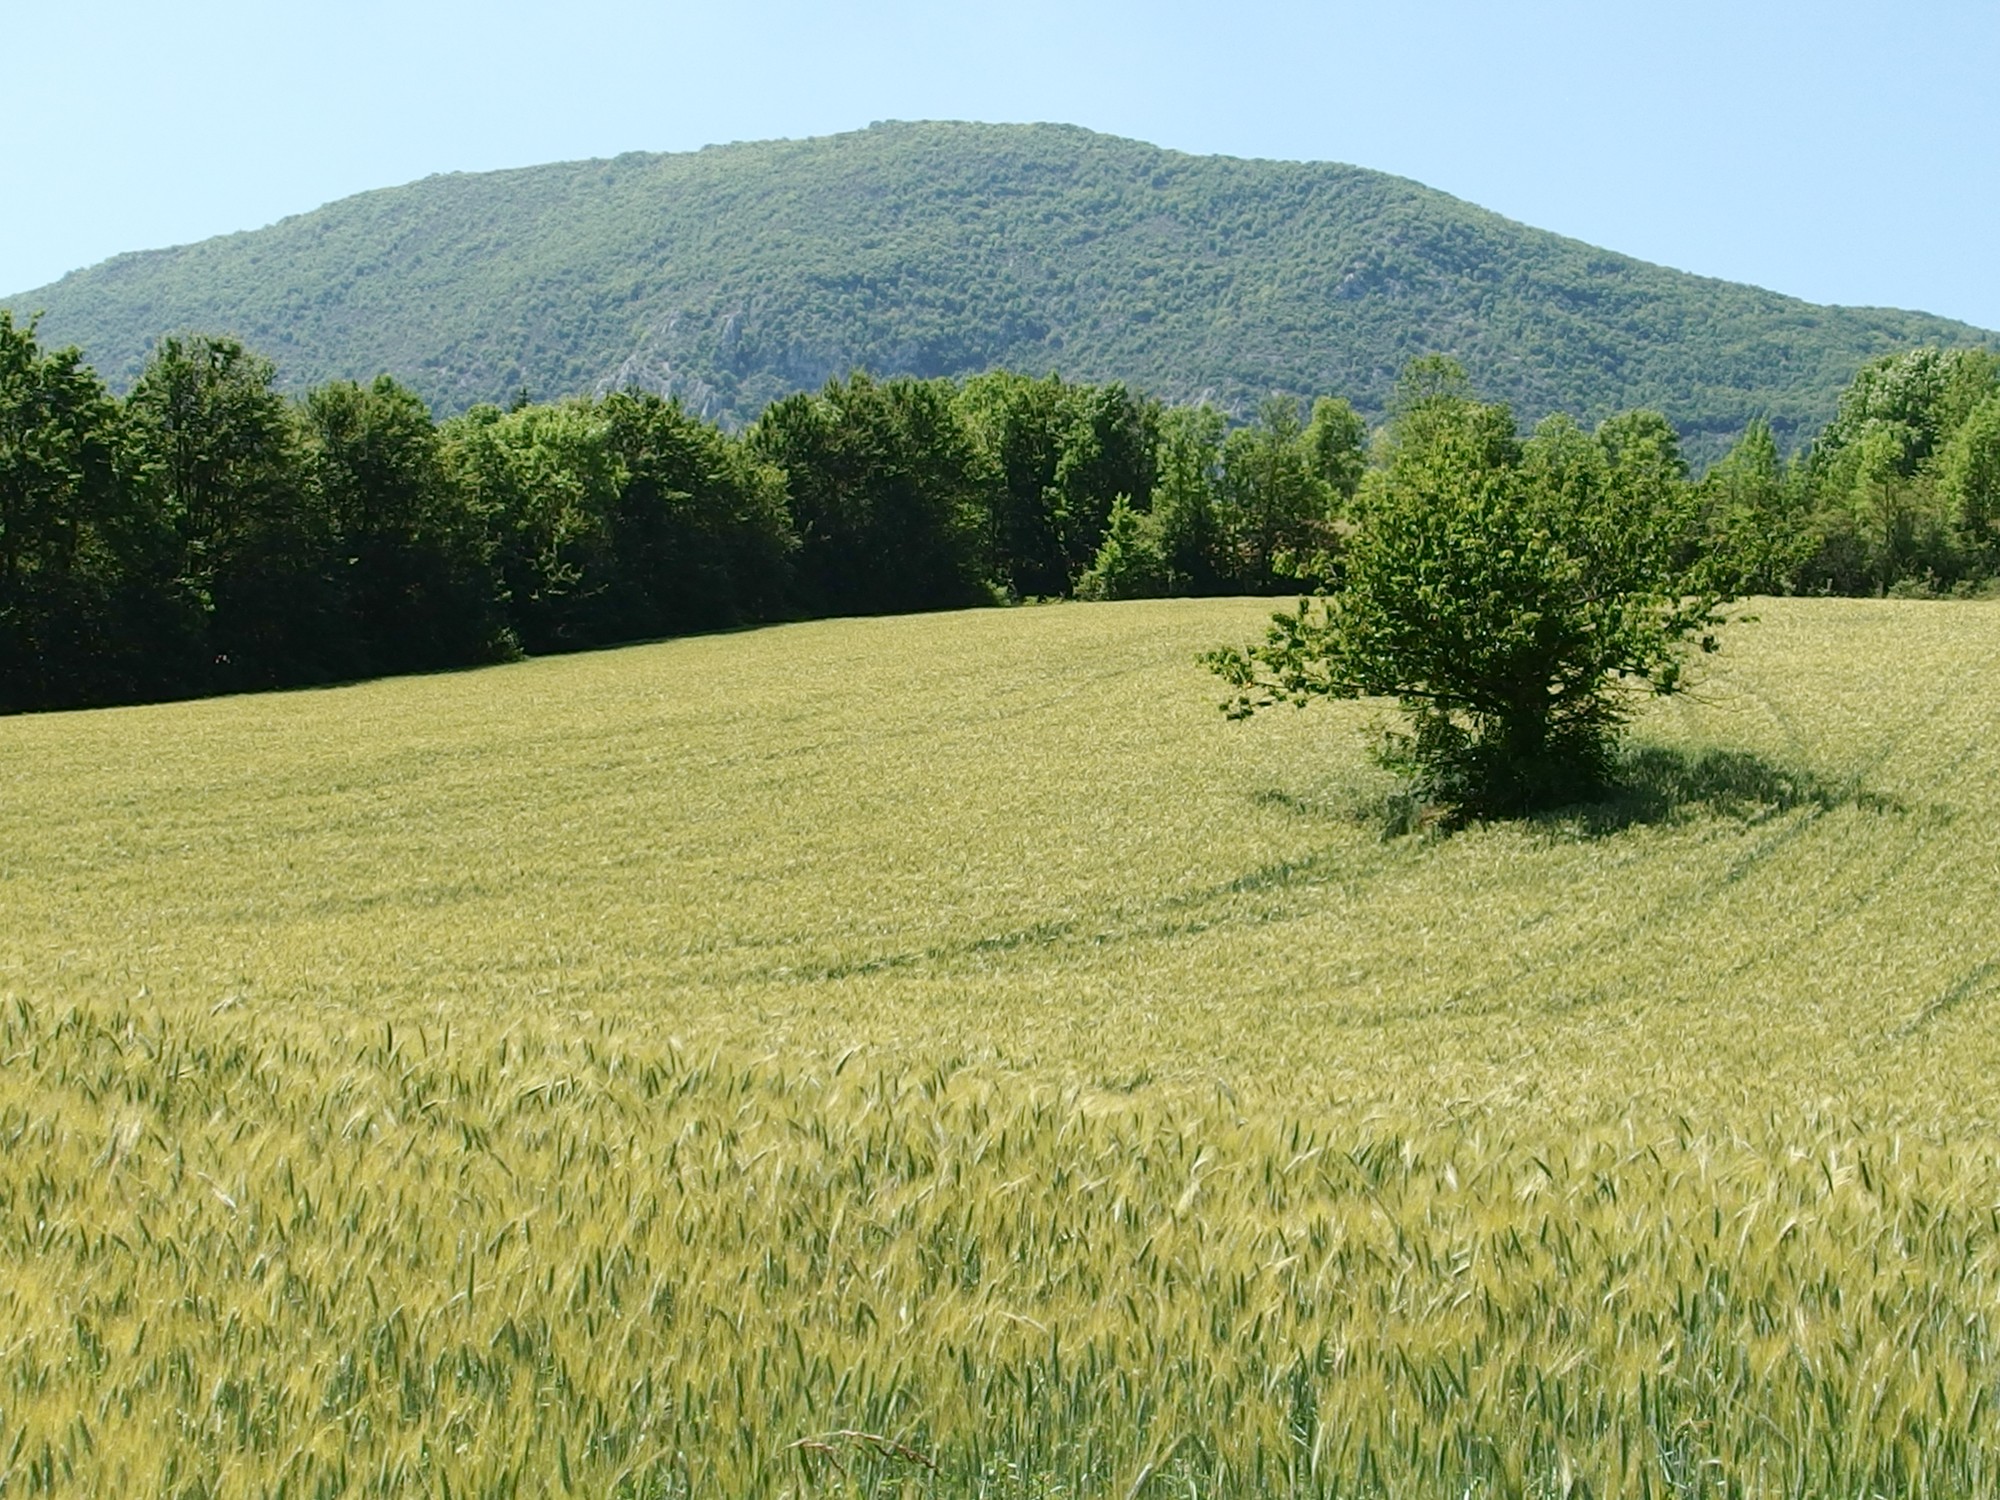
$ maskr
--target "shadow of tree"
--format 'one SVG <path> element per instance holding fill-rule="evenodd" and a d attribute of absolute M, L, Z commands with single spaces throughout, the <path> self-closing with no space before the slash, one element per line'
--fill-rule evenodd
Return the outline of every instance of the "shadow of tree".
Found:
<path fill-rule="evenodd" d="M 1602 837 L 1633 827 L 1684 822 L 1697 817 L 1728 820 L 1750 827 L 1806 807 L 1818 815 L 1846 807 L 1903 816 L 1915 811 L 1901 800 L 1863 789 L 1859 775 L 1836 780 L 1744 750 L 1710 749 L 1692 752 L 1661 746 L 1633 746 L 1621 751 L 1612 783 L 1587 798 L 1512 820 L 1559 829 L 1571 836 Z M 1309 795 L 1266 787 L 1250 794 L 1257 807 L 1281 809 L 1301 819 L 1341 821 L 1375 826 L 1385 842 L 1414 835 L 1448 836 L 1465 825 L 1447 809 L 1406 788 L 1377 795 L 1346 788 Z M 1948 808 L 1925 808 L 1932 817 L 1949 818 Z"/>
<path fill-rule="evenodd" d="M 1630 827 L 1678 822 L 1697 816 L 1728 819 L 1751 826 L 1804 807 L 1823 814 L 1847 806 L 1892 815 L 1910 811 L 1901 801 L 1862 789 L 1858 777 L 1835 782 L 1805 769 L 1777 764 L 1753 752 L 1714 748 L 1693 753 L 1661 746 L 1639 746 L 1622 752 L 1615 782 L 1596 798 L 1538 816 L 1534 821 L 1558 822 L 1591 836 L 1608 835 Z"/>

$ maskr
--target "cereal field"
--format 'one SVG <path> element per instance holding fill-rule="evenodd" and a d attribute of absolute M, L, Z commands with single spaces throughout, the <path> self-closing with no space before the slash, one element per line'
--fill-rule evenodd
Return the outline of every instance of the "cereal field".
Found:
<path fill-rule="evenodd" d="M 0 721 L 0 1496 L 1552 1496 L 1975 1495 L 2000 1488 L 2000 606 L 1886 601 L 1764 602 L 1691 698 L 1649 708 L 1635 725 L 1632 795 L 1567 817 L 1447 835 L 1420 826 L 1367 758 L 1367 704 L 1224 722 L 1195 651 L 1255 633 L 1266 606 L 1229 601 L 1057 607 L 788 627 L 336 690 Z"/>

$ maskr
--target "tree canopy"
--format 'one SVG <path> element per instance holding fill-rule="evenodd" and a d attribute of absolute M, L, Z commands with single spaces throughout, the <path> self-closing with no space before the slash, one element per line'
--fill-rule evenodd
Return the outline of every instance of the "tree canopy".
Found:
<path fill-rule="evenodd" d="M 0 709 L 46 708 L 424 670 L 771 620 L 1039 599 L 1326 591 L 1294 627 L 1324 648 L 1334 617 L 1401 653 L 1394 671 L 1346 635 L 1339 681 L 1443 707 L 1412 717 L 1413 748 L 1459 747 L 1457 777 L 1494 805 L 1554 795 L 1479 772 L 1473 747 L 1548 742 L 1556 783 L 1588 781 L 1628 699 L 1587 684 L 1670 685 L 1680 659 L 1667 602 L 1750 592 L 1977 593 L 2000 575 L 2000 363 L 1977 353 L 1917 349 L 1868 365 L 1819 440 L 1789 458 L 1762 420 L 1700 481 L 1689 480 L 1674 431 L 1659 414 L 1619 413 L 1594 429 L 1551 417 L 1524 439 L 1509 408 L 1480 402 L 1449 360 L 1409 369 L 1390 423 L 1375 431 L 1346 399 L 1270 396 L 1244 424 L 1208 403 L 1175 406 L 1125 386 L 995 371 L 964 382 L 847 376 L 777 403 L 740 435 L 651 392 L 475 409 L 440 423 L 413 390 L 388 376 L 283 394 L 271 363 L 235 339 L 188 333 L 162 340 L 127 398 L 111 393 L 73 350 L 46 350 L 36 329 L 0 315 Z M 1569 653 L 1545 723 L 1502 708 L 1529 670 L 1529 648 Z M 1483 591 L 1442 609 L 1438 568 L 1470 560 Z M 1524 636 L 1506 601 L 1544 595 L 1557 604 Z M 1422 632 L 1449 628 L 1419 676 Z M 1657 565 L 1673 583 L 1652 599 L 1640 585 Z M 1452 664 L 1487 681 L 1449 687 Z M 1262 692 L 1285 679 L 1259 667 Z"/>
<path fill-rule="evenodd" d="M 1422 792 L 1459 815 L 1511 814 L 1554 805 L 1604 786 L 1634 687 L 1664 694 L 1680 688 L 1688 651 L 1713 647 L 1719 602 L 1688 555 L 1697 517 L 1672 429 L 1657 413 L 1636 412 L 1609 419 L 1590 435 L 1565 416 L 1548 417 L 1521 443 L 1510 410 L 1472 399 L 1455 365 L 1422 361 L 1406 375 L 1382 460 L 1358 490 L 1355 531 L 1343 550 L 1341 588 L 1276 615 L 1262 644 L 1212 653 L 1208 661 L 1237 691 L 1231 714 L 1319 698 L 1394 697 L 1410 722 L 1390 756 L 1416 773 Z"/>
<path fill-rule="evenodd" d="M 171 680 L 157 666 L 183 639 L 192 613 L 175 581 L 176 547 L 126 414 L 74 349 L 44 352 L 32 324 L 19 326 L 0 309 L 0 710 L 84 704 L 154 694 Z"/>

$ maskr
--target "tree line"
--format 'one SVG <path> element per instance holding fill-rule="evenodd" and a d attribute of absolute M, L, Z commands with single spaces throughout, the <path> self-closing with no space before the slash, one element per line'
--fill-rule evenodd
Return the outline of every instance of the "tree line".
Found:
<path fill-rule="evenodd" d="M 1213 407 L 1171 407 L 1127 387 L 994 372 L 959 381 L 852 377 L 775 402 L 738 435 L 647 392 L 473 410 L 439 423 L 419 396 L 387 376 L 282 396 L 271 362 L 227 337 L 164 338 L 125 397 L 114 396 L 74 349 L 44 350 L 33 328 L 0 311 L 0 711 L 68 707 L 351 680 L 784 619 L 951 608 L 1018 599 L 1337 591 L 1356 522 L 1356 492 L 1383 444 L 1345 400 L 1273 400 L 1233 429 Z M 1696 508 L 1717 584 L 1733 590 L 1870 592 L 1970 588 L 2000 571 L 2000 364 L 1991 355 L 1921 350 L 1864 369 L 1821 438 L 1788 462 L 1760 424 L 1698 484 L 1673 451 L 1664 459 Z"/>
<path fill-rule="evenodd" d="M 1716 564 L 1740 593 L 1866 594 L 1959 594 L 1983 589 L 2000 575 L 2000 357 L 1988 351 L 1923 348 L 1878 359 L 1861 369 L 1839 400 L 1836 416 L 1799 455 L 1783 459 L 1766 424 L 1757 421 L 1700 484 Z"/>

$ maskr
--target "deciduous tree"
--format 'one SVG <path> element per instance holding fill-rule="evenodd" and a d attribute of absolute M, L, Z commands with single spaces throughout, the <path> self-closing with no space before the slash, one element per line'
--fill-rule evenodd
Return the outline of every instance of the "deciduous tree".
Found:
<path fill-rule="evenodd" d="M 306 482 L 326 529 L 343 593 L 358 670 L 369 673 L 422 670 L 506 656 L 512 645 L 499 604 L 490 546 L 482 521 L 449 473 L 438 433 L 428 408 L 415 393 L 384 374 L 368 386 L 334 381 L 308 393 L 301 405 Z"/>
<path fill-rule="evenodd" d="M 193 613 L 172 583 L 173 540 L 138 467 L 122 411 L 75 349 L 43 351 L 32 323 L 24 327 L 0 310 L 0 710 L 67 706 L 147 695 L 175 683 L 192 664 Z"/>
<path fill-rule="evenodd" d="M 180 544 L 180 577 L 205 610 L 214 687 L 251 688 L 345 677 L 357 671 L 326 519 L 312 507 L 305 487 L 299 429 L 284 398 L 275 389 L 275 367 L 231 338 L 200 335 L 163 338 L 136 383 L 126 404 Z"/>
<path fill-rule="evenodd" d="M 784 472 L 792 526 L 800 541 L 795 574 L 796 600 L 805 613 L 817 615 L 892 613 L 973 604 L 986 597 L 987 543 L 980 456 L 947 382 L 899 379 L 879 383 L 859 373 L 844 381 L 832 381 L 819 394 L 802 394 L 773 402 L 748 435 L 752 451 Z"/>
<path fill-rule="evenodd" d="M 1383 468 L 1372 471 L 1358 494 L 1358 529 L 1346 546 L 1344 587 L 1276 615 L 1262 644 L 1212 653 L 1207 660 L 1238 692 L 1228 709 L 1237 717 L 1273 703 L 1361 697 L 1394 697 L 1410 721 L 1390 757 L 1413 772 L 1423 793 L 1462 815 L 1509 815 L 1564 802 L 1604 785 L 1635 688 L 1665 694 L 1681 688 L 1689 651 L 1714 648 L 1720 601 L 1685 560 L 1697 520 L 1668 426 L 1648 413 L 1611 420 L 1593 437 L 1557 416 L 1520 444 L 1508 409 L 1473 401 L 1450 362 L 1423 362 L 1406 374 Z"/>

